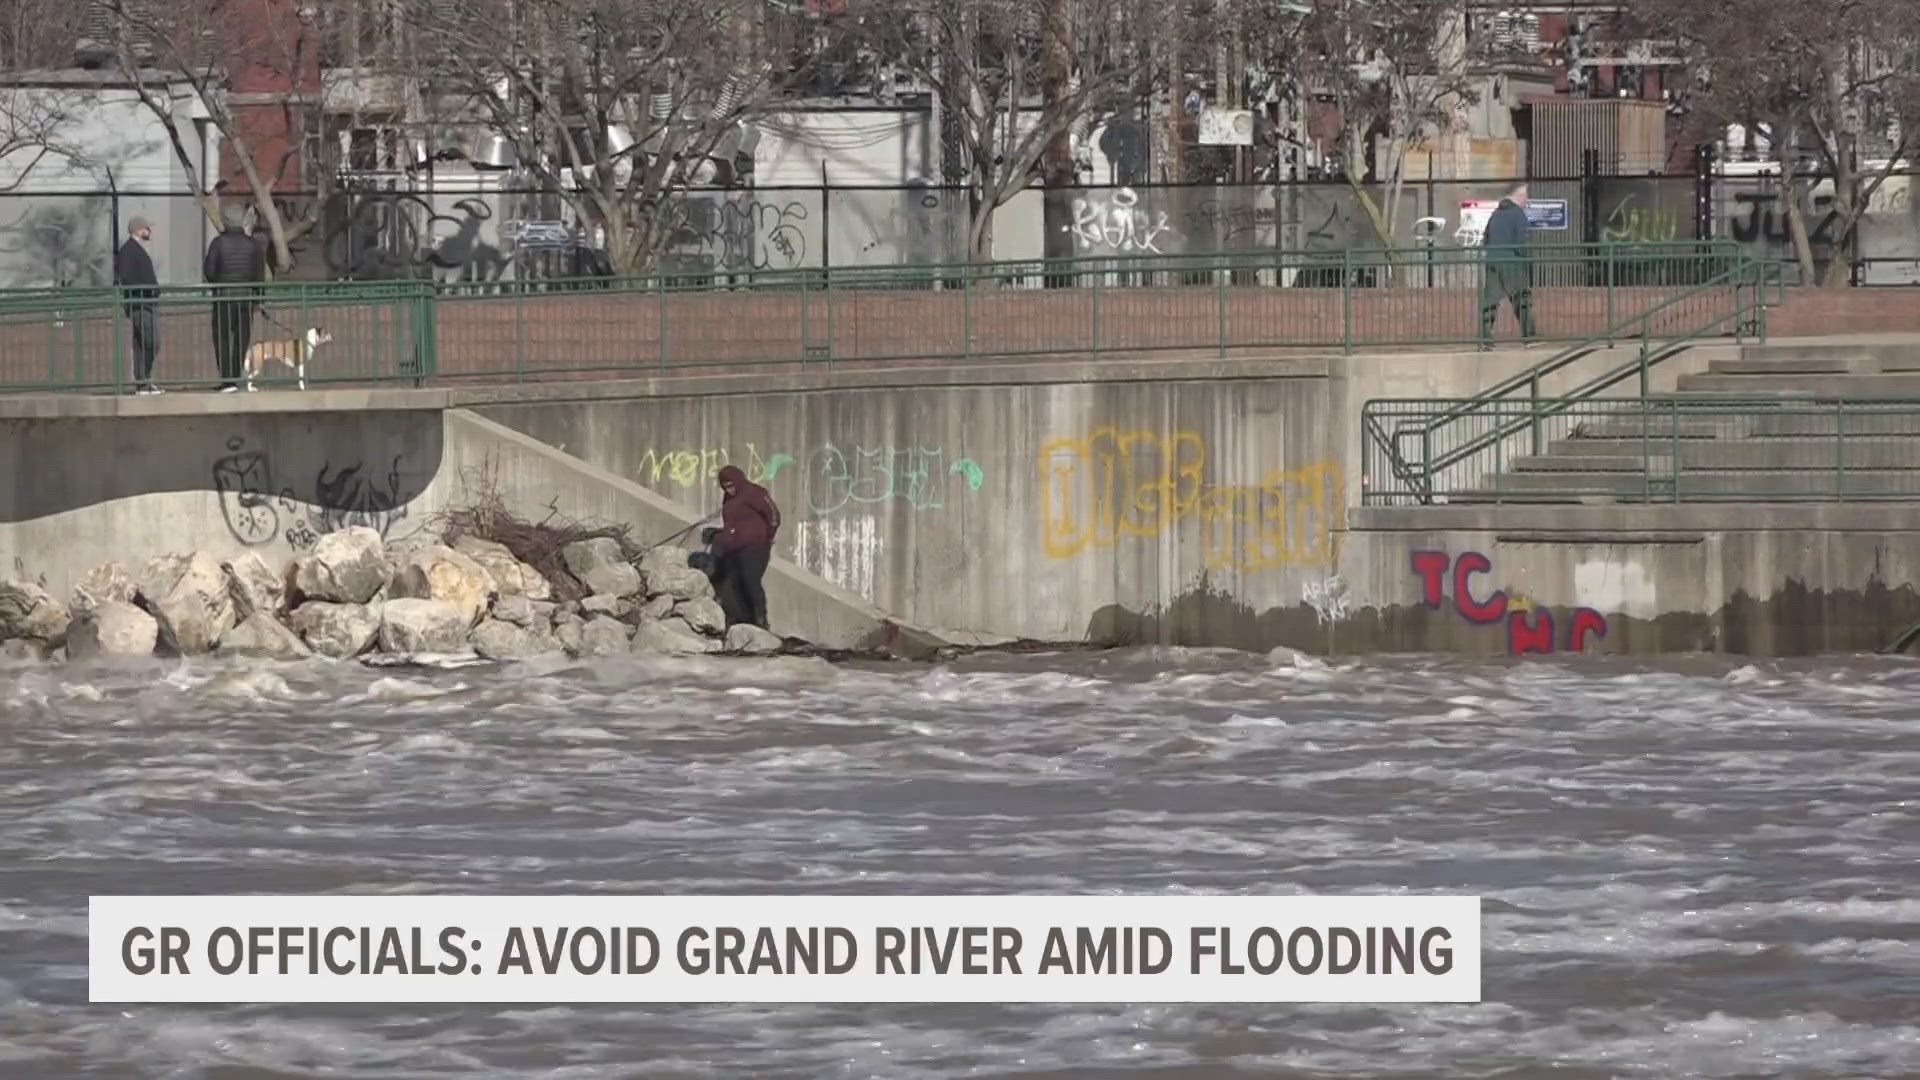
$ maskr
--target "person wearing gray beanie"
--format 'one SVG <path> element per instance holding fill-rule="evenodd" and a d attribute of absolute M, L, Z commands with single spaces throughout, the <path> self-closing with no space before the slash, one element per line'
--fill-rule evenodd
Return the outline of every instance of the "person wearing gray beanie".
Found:
<path fill-rule="evenodd" d="M 221 212 L 224 229 L 210 244 L 203 262 L 203 281 L 214 287 L 213 334 L 216 358 L 221 381 L 220 393 L 238 392 L 244 358 L 251 342 L 253 314 L 261 302 L 266 272 L 264 252 L 245 229 L 246 211 L 243 205 L 228 203 Z"/>
<path fill-rule="evenodd" d="M 115 280 L 121 290 L 131 335 L 134 357 L 134 381 L 137 394 L 148 395 L 162 392 L 152 381 L 152 373 L 157 359 L 159 332 L 158 315 L 154 301 L 158 298 L 158 279 L 149 247 L 153 233 L 152 224 L 146 217 L 135 215 L 128 222 L 128 238 L 115 254 Z"/>

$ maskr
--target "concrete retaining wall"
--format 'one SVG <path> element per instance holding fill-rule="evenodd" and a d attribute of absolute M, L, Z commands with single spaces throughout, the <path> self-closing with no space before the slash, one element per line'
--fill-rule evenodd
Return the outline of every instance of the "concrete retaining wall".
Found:
<path fill-rule="evenodd" d="M 867 645 L 898 622 L 985 635 L 1367 652 L 1533 653 L 1720 650 L 1772 654 L 1875 649 L 1920 615 L 1918 526 L 1902 507 L 1523 507 L 1359 509 L 1357 408 L 1372 396 L 1462 396 L 1539 356 L 1495 353 L 1090 364 L 662 380 L 592 386 L 109 399 L 13 399 L 0 408 L 0 561 L 61 591 L 97 562 L 189 550 L 291 557 L 327 529 L 359 522 L 401 539 L 461 496 L 466 473 L 485 469 L 520 511 L 631 521 L 643 537 L 660 538 L 718 507 L 713 473 L 731 462 L 769 486 L 787 516 L 770 587 L 777 627 L 835 645 Z M 1620 361 L 1591 356 L 1557 378 L 1576 383 Z M 1663 368 L 1656 389 L 1707 361 L 1703 349 Z"/>
<path fill-rule="evenodd" d="M 254 411 L 0 419 L 0 572 L 45 579 L 57 596 L 66 597 L 72 581 L 99 563 L 113 559 L 134 566 L 155 554 L 204 551 L 225 559 L 254 549 L 275 566 L 309 548 L 326 532 L 352 525 L 369 525 L 394 540 L 418 530 L 443 503 L 445 446 L 441 412 L 421 409 L 371 409 L 343 411 L 280 413 Z"/>

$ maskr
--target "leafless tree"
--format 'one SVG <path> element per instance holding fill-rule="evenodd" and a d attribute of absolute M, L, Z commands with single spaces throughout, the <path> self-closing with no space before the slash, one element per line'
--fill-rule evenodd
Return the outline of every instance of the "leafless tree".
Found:
<path fill-rule="evenodd" d="M 36 168 L 49 158 L 64 158 L 77 163 L 85 163 L 83 150 L 69 139 L 73 117 L 71 96 L 56 88 L 26 87 L 8 87 L 0 90 L 0 192 L 11 191 L 25 183 Z"/>
<path fill-rule="evenodd" d="M 774 92 L 773 70 L 761 57 L 763 3 L 747 0 L 464 0 L 454 3 L 419 0 L 408 15 L 420 35 L 421 74 L 448 121 L 509 140 L 523 172 L 564 199 L 579 219 L 603 229 L 606 252 L 616 271 L 631 272 L 651 266 L 676 224 L 677 192 L 710 182 L 749 136 L 746 121 L 763 113 Z"/>
<path fill-rule="evenodd" d="M 1462 59 L 1468 52 L 1460 37 L 1468 32 L 1457 0 L 1319 0 L 1301 16 L 1295 70 L 1308 93 L 1327 99 L 1340 117 L 1340 168 L 1383 248 L 1393 248 L 1409 153 L 1438 136 L 1458 109 L 1475 101 L 1472 70 Z M 1369 181 L 1383 189 L 1384 199 L 1376 198 Z M 1373 142 L 1370 171 L 1368 142 Z"/>
<path fill-rule="evenodd" d="M 55 87 L 14 84 L 0 89 L 0 191 L 13 190 L 25 182 L 36 168 L 51 157 L 84 163 L 84 150 L 71 139 L 76 103 L 72 94 Z M 77 33 L 68 0 L 5 0 L 0 3 L 0 68 L 17 73 L 38 68 L 62 66 L 70 62 Z"/>
<path fill-rule="evenodd" d="M 1836 253 L 1851 251 L 1853 236 L 1875 193 L 1920 145 L 1920 6 L 1911 0 L 1824 0 L 1812 15 L 1765 0 L 1639 0 L 1632 14 L 1644 31 L 1676 41 L 1692 67 L 1687 96 L 1719 120 L 1755 127 L 1766 135 L 1779 172 L 1780 193 L 1802 281 L 1815 279 L 1815 260 L 1803 203 L 1816 173 L 1833 178 L 1833 236 Z M 1827 266 L 1821 285 L 1846 285 L 1849 260 L 1836 256 Z"/>
<path fill-rule="evenodd" d="M 991 258 L 993 213 L 1039 177 L 1043 158 L 1061 135 L 1129 104 L 1152 69 L 1149 47 L 1155 7 L 1146 0 L 1074 0 L 1070 3 L 1027 0 L 850 0 L 842 32 L 856 33 L 881 62 L 893 64 L 936 92 L 964 154 L 971 199 L 969 250 L 974 259 Z"/>
<path fill-rule="evenodd" d="M 276 0 L 80 0 L 101 16 L 115 63 L 162 129 L 208 220 L 218 223 L 218 178 L 201 176 L 201 159 L 193 129 L 168 92 L 169 79 L 184 83 L 221 137 L 223 157 L 230 157 L 245 181 L 256 221 L 267 230 L 272 268 L 282 275 L 293 267 L 292 245 L 318 225 L 326 192 L 292 210 L 274 198 L 284 179 L 327 185 L 334 171 L 317 162 L 302 175 L 303 150 L 324 148 L 324 143 L 303 138 L 320 106 L 318 78 L 324 4 Z"/>

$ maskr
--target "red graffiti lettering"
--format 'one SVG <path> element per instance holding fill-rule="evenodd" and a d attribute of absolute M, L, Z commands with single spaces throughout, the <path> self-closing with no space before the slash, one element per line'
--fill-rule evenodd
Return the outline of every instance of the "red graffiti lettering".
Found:
<path fill-rule="evenodd" d="M 1550 611 L 1537 611 L 1537 619 L 1530 623 L 1525 612 L 1516 612 L 1511 615 L 1508 625 L 1510 654 L 1517 656 L 1522 656 L 1532 653 L 1550 655 L 1554 652 L 1553 635 L 1554 624 Z"/>
<path fill-rule="evenodd" d="M 1421 582 L 1421 604 L 1431 609 L 1439 609 L 1446 598 L 1444 578 L 1452 570 L 1452 598 L 1455 611 L 1465 620 L 1481 626 L 1507 621 L 1510 652 L 1514 655 L 1552 655 L 1555 650 L 1555 622 L 1551 611 L 1527 604 L 1519 611 L 1504 589 L 1496 590 L 1483 600 L 1475 598 L 1472 585 L 1473 575 L 1493 572 L 1493 562 L 1483 553 L 1467 551 L 1454 560 L 1445 551 L 1419 550 L 1411 551 L 1411 568 Z M 1590 640 L 1605 640 L 1609 629 L 1606 616 L 1591 608 L 1575 608 L 1568 623 L 1566 647 L 1568 652 L 1582 653 Z"/>
<path fill-rule="evenodd" d="M 1574 612 L 1569 632 L 1569 652 L 1583 652 L 1589 634 L 1601 639 L 1606 637 L 1608 628 L 1605 616 L 1589 608 L 1580 608 Z"/>
<path fill-rule="evenodd" d="M 1421 576 L 1423 589 L 1422 603 L 1428 608 L 1437 609 L 1441 606 L 1443 598 L 1443 585 L 1442 578 L 1450 563 L 1450 558 L 1445 552 L 1431 551 L 1413 551 L 1412 556 L 1412 567 L 1414 572 Z"/>
<path fill-rule="evenodd" d="M 1475 624 L 1486 624 L 1499 621 L 1507 611 L 1507 597 L 1504 591 L 1496 592 L 1484 602 L 1476 601 L 1471 593 L 1470 576 L 1476 573 L 1485 573 L 1492 569 L 1491 561 L 1484 555 L 1477 552 L 1466 552 L 1459 557 L 1454 566 L 1453 580 L 1455 605 L 1462 617 Z"/>

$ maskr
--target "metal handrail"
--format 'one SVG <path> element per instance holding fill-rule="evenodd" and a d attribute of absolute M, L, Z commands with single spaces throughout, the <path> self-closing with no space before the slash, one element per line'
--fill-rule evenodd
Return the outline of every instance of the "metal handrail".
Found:
<path fill-rule="evenodd" d="M 1729 271 L 1608 327 L 1607 331 L 1570 346 L 1555 355 L 1437 416 L 1416 424 L 1396 426 L 1384 447 L 1399 479 L 1420 486 L 1430 499 L 1432 475 L 1482 452 L 1551 415 L 1555 411 L 1535 412 L 1485 433 L 1435 458 L 1429 453 L 1422 454 L 1419 475 L 1411 474 L 1411 463 L 1399 448 L 1402 440 L 1415 436 L 1430 446 L 1432 436 L 1448 425 L 1472 418 L 1523 389 L 1531 389 L 1537 404 L 1539 382 L 1601 347 L 1637 338 L 1640 344 L 1635 360 L 1597 376 L 1555 400 L 1565 403 L 1584 401 L 1638 373 L 1643 397 L 1650 391 L 1647 382 L 1650 369 L 1698 340 L 1757 309 L 1762 314 L 1757 324 L 1759 340 L 1765 341 L 1765 267 L 1762 261 L 1741 257 Z M 1735 298 L 1733 311 L 1716 316 L 1677 336 L 1662 339 L 1658 352 L 1653 347 L 1652 318 L 1661 312 L 1697 296 L 1726 287 L 1734 284 Z M 1742 277 L 1758 269 L 1751 301 L 1741 300 Z M 1638 336 L 1624 332 L 1638 324 Z"/>

